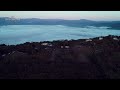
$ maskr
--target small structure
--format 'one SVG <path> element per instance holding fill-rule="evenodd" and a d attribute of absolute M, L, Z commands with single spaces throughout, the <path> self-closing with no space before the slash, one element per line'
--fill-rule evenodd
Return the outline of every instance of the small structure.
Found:
<path fill-rule="evenodd" d="M 13 51 L 12 54 L 16 52 L 14 51 Z"/>
<path fill-rule="evenodd" d="M 49 49 L 47 47 L 44 49 Z"/>
<path fill-rule="evenodd" d="M 52 47 L 53 45 L 52 44 L 48 44 L 48 46 Z"/>
<path fill-rule="evenodd" d="M 71 47 L 67 46 L 61 46 L 61 48 L 66 48 L 67 49 Z"/>
<path fill-rule="evenodd" d="M 119 39 L 115 37 L 114 36 L 113 40 L 117 40 L 118 42 Z"/>
<path fill-rule="evenodd" d="M 86 39 L 86 42 L 93 41 L 90 39 Z"/>
<path fill-rule="evenodd" d="M 34 49 L 37 50 L 39 49 L 35 47 Z"/>
<path fill-rule="evenodd" d="M 68 49 L 69 47 L 70 46 L 66 46 L 64 47 Z"/>
<path fill-rule="evenodd" d="M 3 54 L 2 57 L 5 57 L 7 55 Z"/>
<path fill-rule="evenodd" d="M 40 45 L 46 46 L 49 44 L 47 43 L 43 43 Z"/>
<path fill-rule="evenodd" d="M 103 38 L 101 37 L 99 37 L 99 40 L 103 40 Z"/>
<path fill-rule="evenodd" d="M 51 46 L 49 47 L 53 46 L 51 43 L 43 43 L 40 45 L 47 46 Z"/>
<path fill-rule="evenodd" d="M 63 46 L 60 47 L 63 48 Z"/>

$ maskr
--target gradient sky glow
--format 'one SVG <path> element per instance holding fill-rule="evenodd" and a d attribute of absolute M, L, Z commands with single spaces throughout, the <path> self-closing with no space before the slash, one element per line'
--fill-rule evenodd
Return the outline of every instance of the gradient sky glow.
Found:
<path fill-rule="evenodd" d="M 0 11 L 0 17 L 8 17 L 15 16 L 17 18 L 34 18 L 49 19 L 64 19 L 71 20 L 86 19 L 100 21 L 109 21 L 120 20 L 120 11 Z"/>

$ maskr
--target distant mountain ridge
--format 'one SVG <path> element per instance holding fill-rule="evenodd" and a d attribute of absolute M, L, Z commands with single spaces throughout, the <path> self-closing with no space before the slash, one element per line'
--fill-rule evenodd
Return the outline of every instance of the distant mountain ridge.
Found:
<path fill-rule="evenodd" d="M 9 18 L 11 17 L 0 17 L 0 25 L 62 25 L 76 27 L 82 27 L 91 26 L 100 27 L 105 26 L 110 28 L 108 29 L 120 29 L 120 21 L 94 21 L 85 19 L 75 20 L 71 20 L 57 19 L 45 19 L 33 18 L 19 19 L 13 17 Z"/>

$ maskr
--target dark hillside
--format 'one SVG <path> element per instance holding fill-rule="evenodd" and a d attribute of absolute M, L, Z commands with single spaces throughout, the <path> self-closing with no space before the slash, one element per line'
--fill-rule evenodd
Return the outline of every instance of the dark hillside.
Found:
<path fill-rule="evenodd" d="M 12 45 L 8 46 L 4 45 L 0 45 L 0 79 L 107 79 L 105 78 L 112 79 L 120 79 L 120 36 L 108 36 L 104 37 L 99 37 L 85 40 L 85 39 L 74 40 L 66 41 L 68 40 L 63 41 L 43 42 L 38 42 L 30 43 L 28 42 L 23 44 L 17 45 Z"/>

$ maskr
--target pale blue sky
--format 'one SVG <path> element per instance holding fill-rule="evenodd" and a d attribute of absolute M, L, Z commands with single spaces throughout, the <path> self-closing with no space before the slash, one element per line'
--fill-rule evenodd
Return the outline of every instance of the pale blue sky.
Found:
<path fill-rule="evenodd" d="M 17 18 L 34 18 L 49 19 L 66 19 L 71 20 L 82 19 L 86 19 L 99 21 L 103 20 L 101 21 L 110 20 L 108 21 L 115 20 L 120 20 L 120 11 L 0 11 L 0 17 L 8 17 L 15 16 Z"/>

